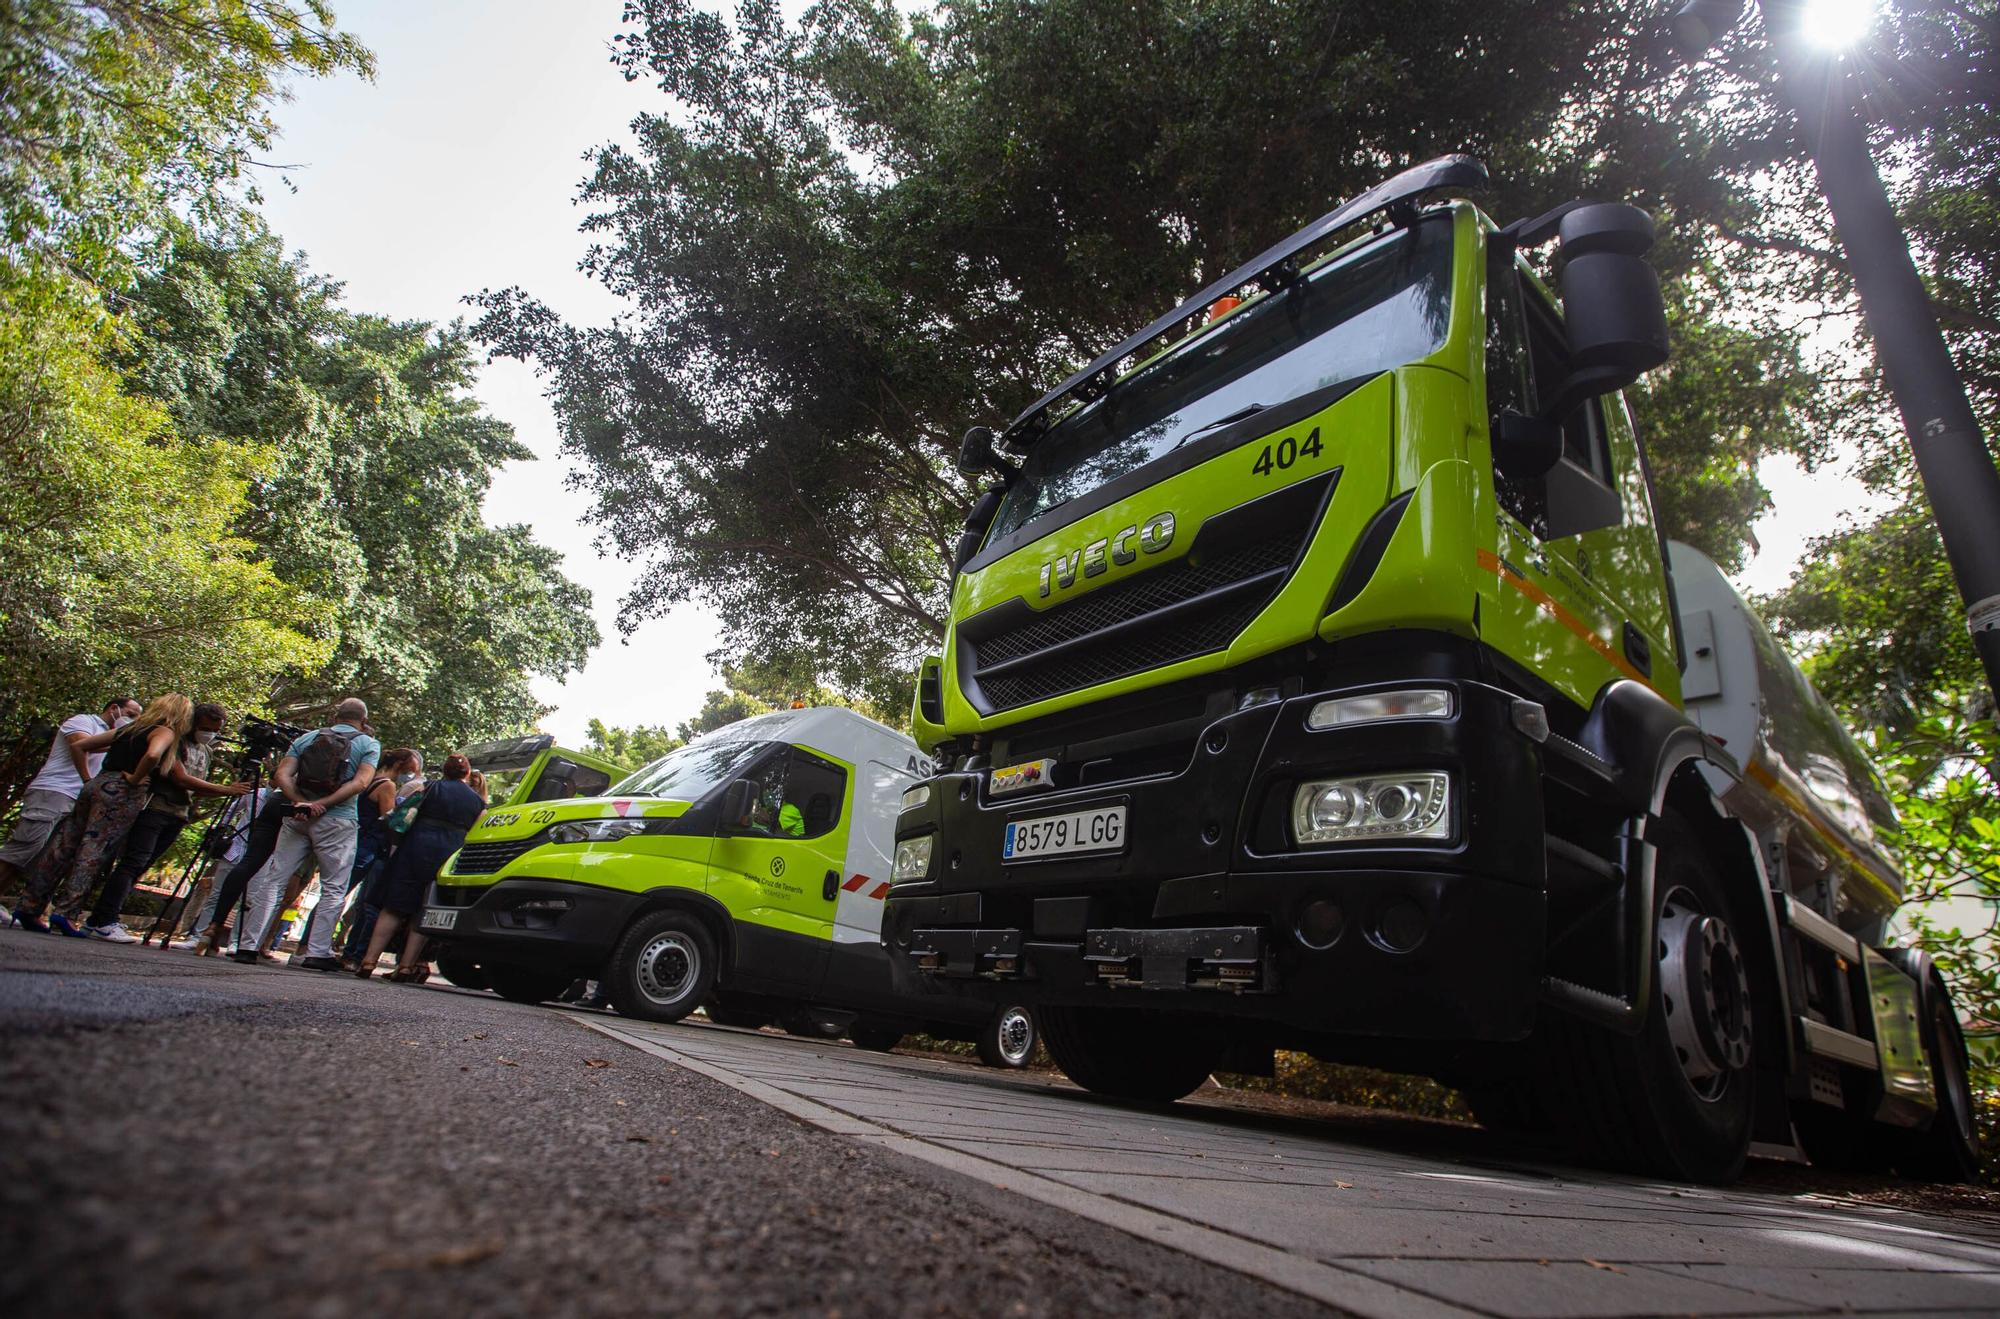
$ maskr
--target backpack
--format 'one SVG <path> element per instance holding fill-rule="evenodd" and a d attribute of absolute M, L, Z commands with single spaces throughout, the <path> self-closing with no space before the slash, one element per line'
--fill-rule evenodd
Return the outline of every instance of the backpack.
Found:
<path fill-rule="evenodd" d="M 348 770 L 351 747 L 356 733 L 324 728 L 317 731 L 312 740 L 298 755 L 294 778 L 297 788 L 310 800 L 317 800 L 333 793 L 350 777 Z"/>

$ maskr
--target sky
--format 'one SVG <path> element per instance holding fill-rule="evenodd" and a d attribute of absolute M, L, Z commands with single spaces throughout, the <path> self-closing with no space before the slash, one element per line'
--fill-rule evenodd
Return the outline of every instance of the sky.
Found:
<path fill-rule="evenodd" d="M 666 98 L 647 82 L 627 84 L 608 62 L 609 40 L 620 28 L 621 0 L 403 0 L 336 0 L 340 23 L 374 50 L 379 66 L 373 84 L 351 76 L 300 82 L 277 116 L 283 134 L 272 155 L 289 183 L 265 182 L 265 215 L 290 249 L 304 251 L 314 269 L 344 282 L 351 309 L 440 322 L 468 314 L 464 294 L 517 284 L 573 322 L 602 323 L 618 313 L 620 302 L 575 269 L 586 248 L 574 197 L 585 170 L 584 151 L 625 136 L 635 114 L 667 109 Z M 534 693 L 555 710 L 542 725 L 561 740 L 580 742 L 591 717 L 613 725 L 672 724 L 693 714 L 718 678 L 703 656 L 718 646 L 716 618 L 695 604 L 646 622 L 625 642 L 615 624 L 636 566 L 599 554 L 587 523 L 588 496 L 568 490 L 552 411 L 531 368 L 504 360 L 484 367 L 477 395 L 538 457 L 499 472 L 484 506 L 490 523 L 530 525 L 537 540 L 563 553 L 565 573 L 590 589 L 604 642 L 566 683 L 537 679 Z M 1762 470 L 1777 507 L 1754 527 L 1762 550 L 1736 579 L 1739 588 L 1765 593 L 1784 585 L 1809 539 L 1861 504 L 1860 487 L 1836 474 L 1806 475 L 1788 461 L 1773 460 Z"/>

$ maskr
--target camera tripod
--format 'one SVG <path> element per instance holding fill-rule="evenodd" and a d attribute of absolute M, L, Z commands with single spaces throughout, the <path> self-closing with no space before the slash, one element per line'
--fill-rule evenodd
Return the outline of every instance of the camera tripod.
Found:
<path fill-rule="evenodd" d="M 258 795 L 263 785 L 263 759 L 251 759 L 249 770 L 250 791 L 242 797 L 232 799 L 209 820 L 192 856 L 184 866 L 161 910 L 141 940 L 141 947 L 150 946 L 155 934 L 159 935 L 159 947 L 164 951 L 169 945 L 181 914 L 174 905 L 182 900 L 183 892 L 190 901 L 201 881 L 217 869 L 227 846 L 221 840 L 240 830 L 246 838 L 258 812 Z M 247 802 L 242 818 L 237 825 L 224 828 L 237 802 Z M 247 890 L 238 903 L 233 919 L 240 922 L 247 903 Z"/>

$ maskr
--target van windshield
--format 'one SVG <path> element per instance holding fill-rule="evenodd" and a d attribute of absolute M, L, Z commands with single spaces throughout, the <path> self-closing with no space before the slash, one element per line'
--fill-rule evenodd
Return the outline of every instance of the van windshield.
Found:
<path fill-rule="evenodd" d="M 1007 536 L 1042 513 L 1096 489 L 1233 420 L 1334 385 L 1355 381 L 1427 356 L 1444 342 L 1449 321 L 1452 226 L 1450 216 L 1437 216 L 1406 230 L 1392 231 L 1315 271 L 1290 291 L 1264 298 L 1128 376 L 1102 398 L 1064 417 L 1030 452 L 1016 481 L 1003 498 L 991 535 Z"/>
<path fill-rule="evenodd" d="M 660 798 L 696 802 L 716 787 L 736 776 L 771 743 L 760 741 L 705 738 L 676 750 L 633 773 L 612 789 L 612 796 Z"/>

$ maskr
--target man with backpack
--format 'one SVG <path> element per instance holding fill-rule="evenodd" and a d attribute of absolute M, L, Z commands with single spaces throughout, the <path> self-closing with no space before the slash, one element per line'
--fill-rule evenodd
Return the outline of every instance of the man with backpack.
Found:
<path fill-rule="evenodd" d="M 281 827 L 271 856 L 249 881 L 249 914 L 236 931 L 234 960 L 255 964 L 260 943 L 285 895 L 286 880 L 309 855 L 318 862 L 322 894 L 293 963 L 307 970 L 336 971 L 339 965 L 332 953 L 332 935 L 350 877 L 358 839 L 357 797 L 371 785 L 382 752 L 379 741 L 367 733 L 367 706 L 360 698 L 346 698 L 334 709 L 335 723 L 300 736 L 280 760 L 273 777 L 281 795 L 291 803 L 291 814 Z"/>

